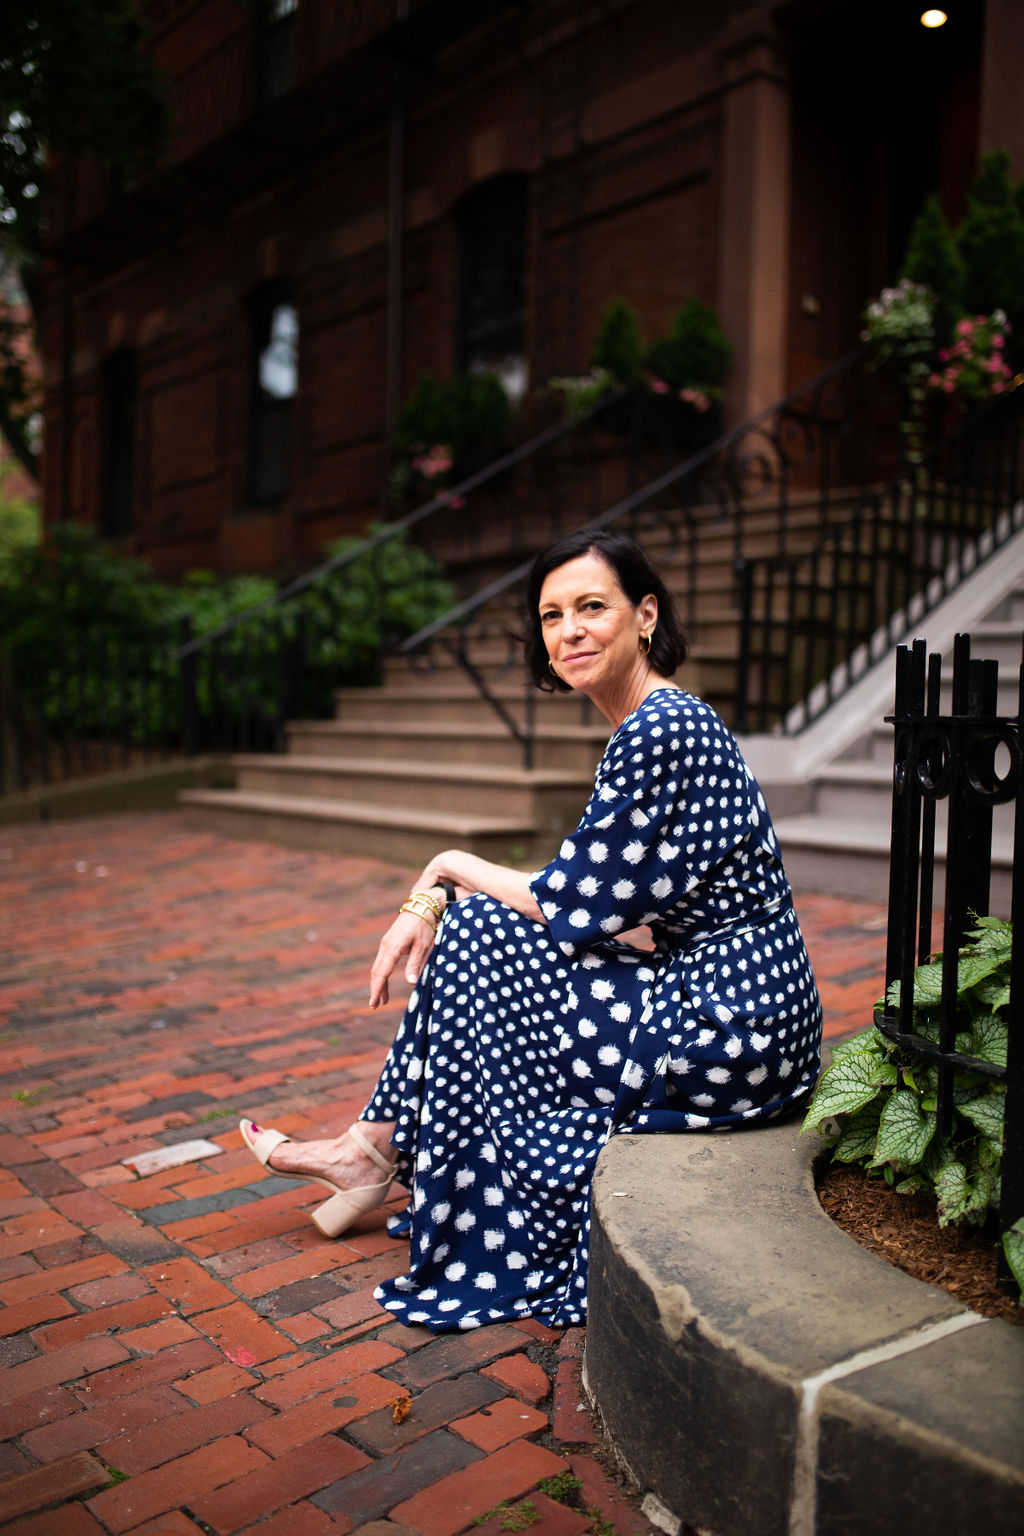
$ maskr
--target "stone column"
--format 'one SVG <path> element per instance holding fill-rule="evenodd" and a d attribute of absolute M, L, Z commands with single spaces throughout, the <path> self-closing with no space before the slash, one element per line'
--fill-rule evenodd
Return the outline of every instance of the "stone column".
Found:
<path fill-rule="evenodd" d="M 789 92 L 777 38 L 769 22 L 759 16 L 754 27 L 734 25 L 722 51 L 723 103 L 719 269 L 719 314 L 734 349 L 726 402 L 728 422 L 735 425 L 770 404 L 785 391 L 788 313 L 791 156 Z"/>

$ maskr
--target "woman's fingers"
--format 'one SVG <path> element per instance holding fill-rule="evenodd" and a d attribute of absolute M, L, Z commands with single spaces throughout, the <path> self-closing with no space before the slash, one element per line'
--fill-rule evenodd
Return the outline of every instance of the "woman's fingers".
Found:
<path fill-rule="evenodd" d="M 382 938 L 370 974 L 369 1006 L 375 1008 L 388 1000 L 388 979 L 405 956 L 405 976 L 410 985 L 417 980 L 429 955 L 435 935 L 428 923 L 412 913 L 400 914 Z"/>

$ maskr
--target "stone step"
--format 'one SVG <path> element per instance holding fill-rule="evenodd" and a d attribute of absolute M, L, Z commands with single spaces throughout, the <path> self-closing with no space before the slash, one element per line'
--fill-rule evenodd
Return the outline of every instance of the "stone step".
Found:
<path fill-rule="evenodd" d="M 288 846 L 345 855 L 371 857 L 421 867 L 443 847 L 456 846 L 500 863 L 528 865 L 550 858 L 555 848 L 550 839 L 537 837 L 532 827 L 511 817 L 482 817 L 442 811 L 423 811 L 377 802 L 364 803 L 249 792 L 204 790 L 184 792 L 180 797 L 189 824 L 221 835 L 268 840 Z"/>
<path fill-rule="evenodd" d="M 418 810 L 448 812 L 457 806 L 461 816 L 510 818 L 518 824 L 532 824 L 538 831 L 561 837 L 575 825 L 590 790 L 591 774 L 550 768 L 528 769 L 516 767 L 433 761 L 411 754 L 407 759 L 365 756 L 341 757 L 240 754 L 231 759 L 239 792 L 319 800 L 415 806 Z"/>
<path fill-rule="evenodd" d="M 343 721 L 297 721 L 288 726 L 289 750 L 308 757 L 348 756 L 357 751 L 372 757 L 413 757 L 426 762 L 520 766 L 523 749 L 497 719 L 466 724 L 457 722 L 382 721 L 354 724 Z M 540 725 L 534 742 L 534 767 L 593 774 L 611 730 L 604 720 L 591 725 Z"/>
<path fill-rule="evenodd" d="M 826 818 L 882 827 L 888 837 L 891 820 L 893 773 L 891 755 L 889 763 L 864 761 L 838 763 L 819 772 L 815 778 L 814 810 L 816 814 Z M 1012 841 L 1013 805 L 1007 804 L 993 807 L 994 833 Z M 938 800 L 936 804 L 936 825 L 944 829 L 946 822 L 946 800 Z"/>
<path fill-rule="evenodd" d="M 890 831 L 888 818 L 883 822 L 871 818 L 861 821 L 848 816 L 832 817 L 810 813 L 776 820 L 775 825 L 787 874 L 795 892 L 841 892 L 845 897 L 885 902 L 888 896 Z M 993 834 L 991 911 L 1003 916 L 1009 916 L 1012 873 L 1012 846 L 1005 837 Z M 937 845 L 934 909 L 939 911 L 943 898 L 944 850 Z"/>
<path fill-rule="evenodd" d="M 497 717 L 494 710 L 471 684 L 455 683 L 428 688 L 393 685 L 385 688 L 341 688 L 335 692 L 337 719 L 347 723 L 374 723 L 390 721 L 406 723 L 443 721 L 467 724 L 477 720 L 493 723 Z M 599 712 L 582 696 L 547 694 L 520 684 L 503 683 L 492 688 L 491 692 L 520 725 L 526 717 L 528 692 L 533 695 L 533 705 L 538 723 L 550 724 L 589 725 L 601 720 Z"/>

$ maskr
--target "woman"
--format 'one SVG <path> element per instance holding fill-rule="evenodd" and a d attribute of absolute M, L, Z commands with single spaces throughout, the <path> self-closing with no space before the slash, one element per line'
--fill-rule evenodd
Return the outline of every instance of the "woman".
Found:
<path fill-rule="evenodd" d="M 243 1135 L 263 1163 L 297 1177 L 318 1177 L 335 1193 L 313 1217 L 329 1236 L 384 1198 L 394 1175 L 413 1190 L 408 1223 L 392 1218 L 394 1235 L 411 1227 L 411 1270 L 374 1293 L 402 1321 L 451 1330 L 530 1314 L 560 1327 L 585 1318 L 589 1193 L 596 1155 L 612 1132 L 662 1132 L 747 1125 L 789 1111 L 809 1094 L 817 1075 L 822 1013 L 767 809 L 734 739 L 712 709 L 671 682 L 686 647 L 667 590 L 639 548 L 622 536 L 582 531 L 544 550 L 533 565 L 528 594 L 528 662 L 537 687 L 585 692 L 614 729 L 579 826 L 547 866 L 531 876 L 453 849 L 432 859 L 381 943 L 371 971 L 370 1007 L 386 1001 L 390 974 L 402 963 L 414 990 L 379 1082 L 358 1124 L 335 1141 L 296 1143 L 242 1121 Z M 654 952 L 632 947 L 614 935 L 646 923 L 655 939 Z"/>

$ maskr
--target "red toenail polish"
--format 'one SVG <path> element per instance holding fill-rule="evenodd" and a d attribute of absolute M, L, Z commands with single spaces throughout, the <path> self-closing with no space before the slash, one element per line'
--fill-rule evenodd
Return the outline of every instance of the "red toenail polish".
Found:
<path fill-rule="evenodd" d="M 252 1130 L 259 1133 L 261 1129 L 255 1122 L 250 1121 L 250 1125 Z"/>

